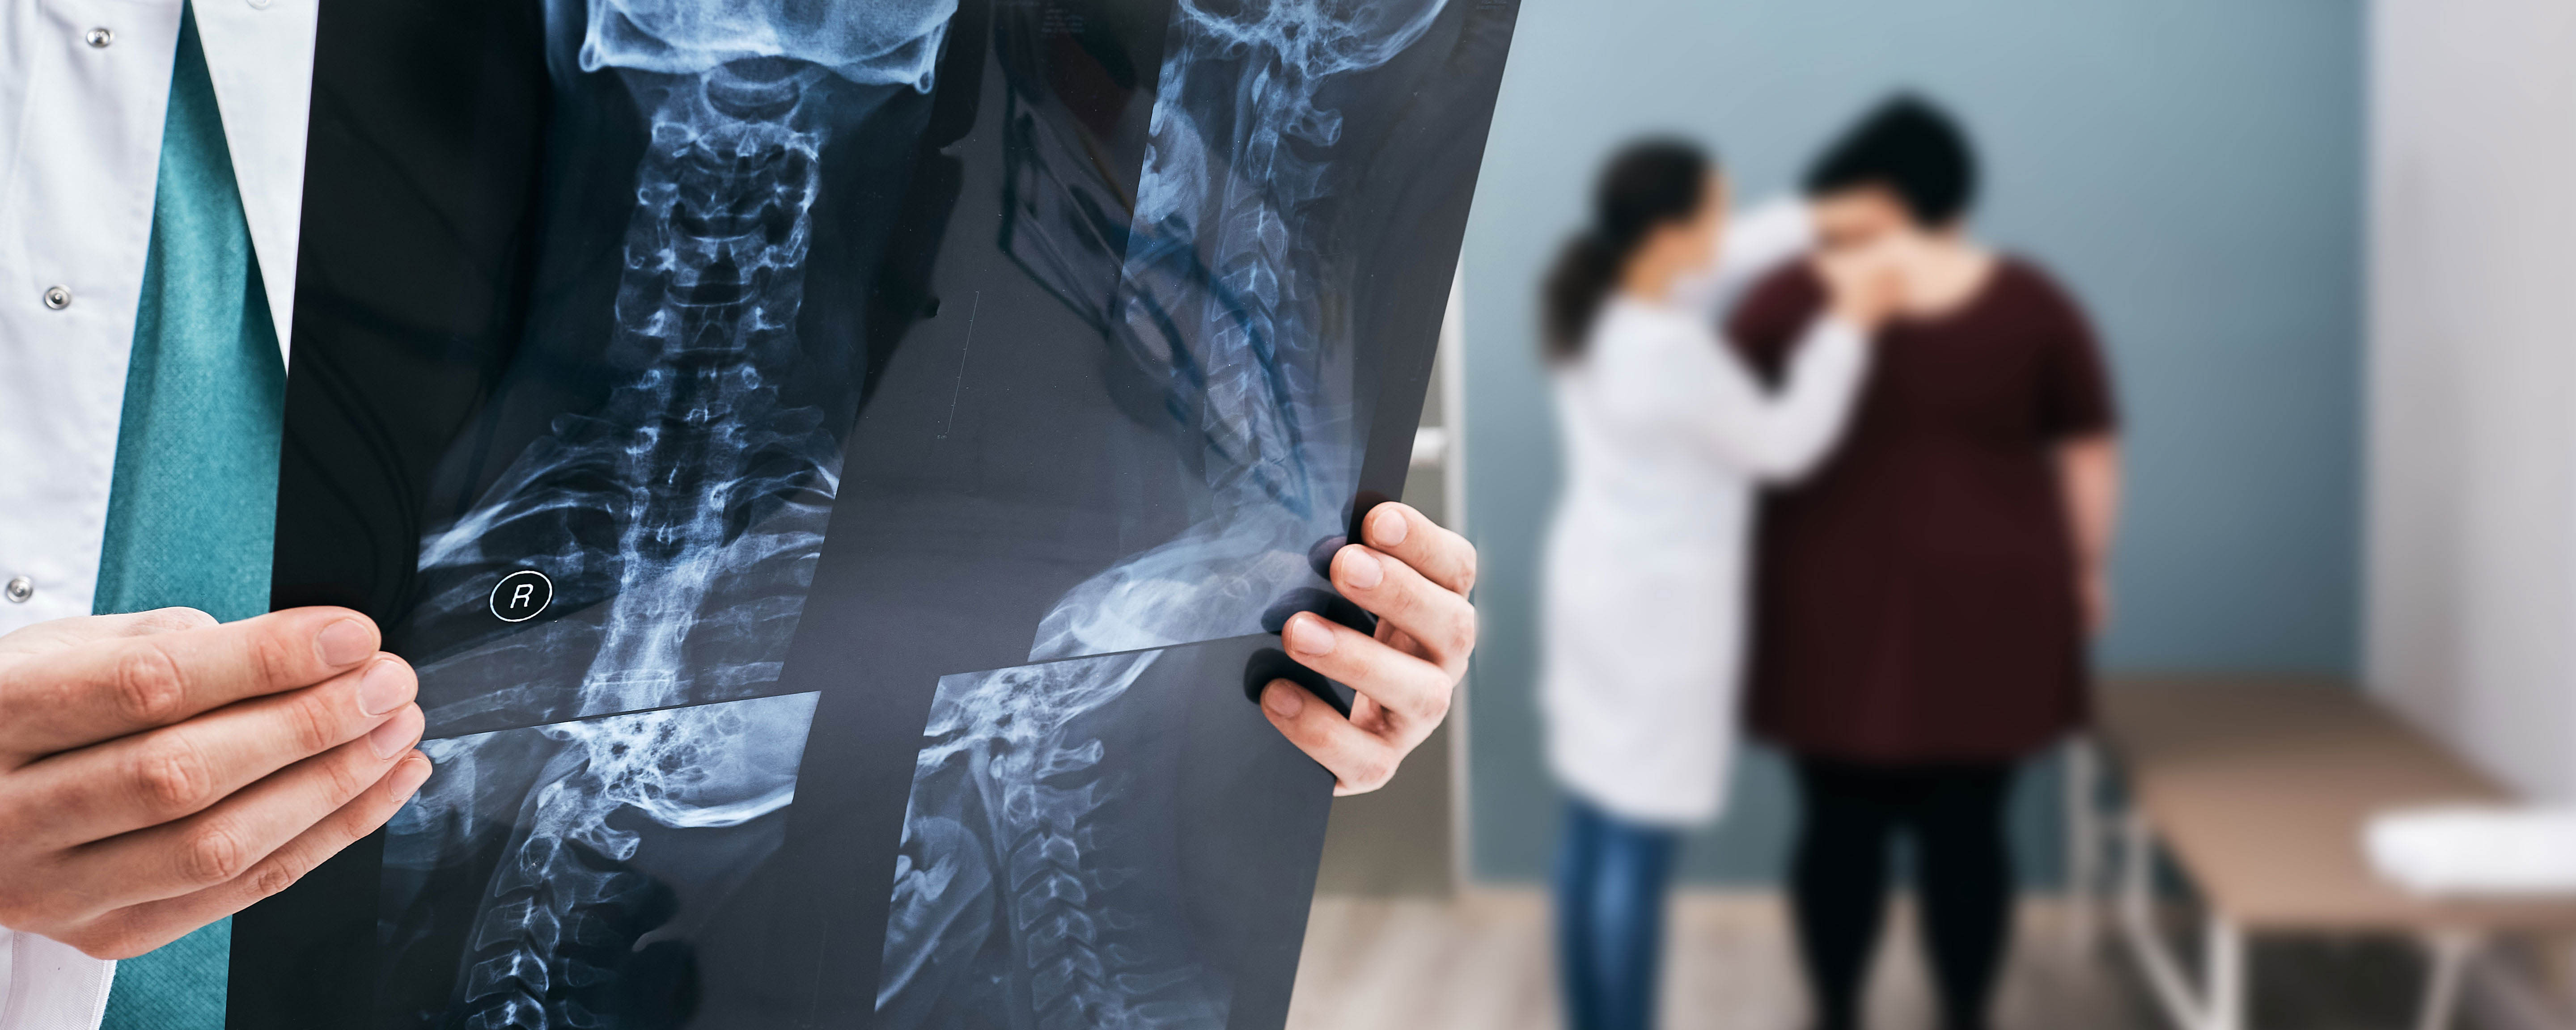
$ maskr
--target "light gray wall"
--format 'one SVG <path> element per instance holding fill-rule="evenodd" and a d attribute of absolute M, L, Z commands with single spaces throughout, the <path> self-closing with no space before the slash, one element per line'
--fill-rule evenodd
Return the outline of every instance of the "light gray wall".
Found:
<path fill-rule="evenodd" d="M 2499 777 L 2536 797 L 2576 803 L 2576 494 L 2576 339 L 2571 339 L 2569 294 L 2576 285 L 2576 201 L 2566 170 L 2576 166 L 2576 8 L 2548 0 L 2391 0 L 2372 4 L 2370 351 L 2369 676 L 2373 686 Z"/>
<path fill-rule="evenodd" d="M 1557 481 L 1556 445 L 1534 341 L 1534 283 L 1568 231 L 1604 154 L 1640 132 L 1677 130 L 1715 144 L 1746 197 L 1787 189 L 1819 144 L 1867 105 L 1896 86 L 1919 87 L 1954 106 L 1975 133 L 1989 172 L 1978 231 L 2051 267 L 2088 305 L 2111 349 L 2127 419 L 2131 489 L 2117 562 L 2117 624 L 2099 649 L 2107 669 L 2351 673 L 2356 661 L 2362 12 L 2347 0 L 2175 0 L 2069 3 L 2058 0 L 1601 0 L 1528 0 L 1524 7 L 1466 242 L 1470 492 L 1483 559 L 1484 636 L 1472 682 L 1475 861 L 1482 876 L 1511 879 L 1541 875 L 1551 852 L 1558 803 L 1538 755 L 1533 689 L 1536 546 Z M 1764 880 L 1775 871 L 1790 815 L 1779 769 L 1760 756 L 1739 782 L 1735 813 L 1687 859 L 1694 879 Z M 2031 789 L 2021 829 L 2033 844 L 2050 834 L 2045 796 Z M 2043 880 L 2054 868 L 2042 848 L 2029 861 Z"/>

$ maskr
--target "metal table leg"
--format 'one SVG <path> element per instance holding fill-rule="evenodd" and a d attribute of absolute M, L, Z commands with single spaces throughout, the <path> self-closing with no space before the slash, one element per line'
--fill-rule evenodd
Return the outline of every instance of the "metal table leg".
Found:
<path fill-rule="evenodd" d="M 2480 938 L 2471 932 L 2449 931 L 2428 935 L 2425 941 L 2429 957 L 2428 979 L 2417 1024 L 2419 1030 L 2447 1030 L 2453 1021 L 2466 968 L 2480 946 Z"/>
<path fill-rule="evenodd" d="M 2088 738 L 2078 737 L 2067 743 L 2063 767 L 2063 781 L 2066 833 L 2065 872 L 2069 946 L 2080 954 L 2091 949 L 2099 938 L 2101 871 L 2104 836 L 2099 798 L 2102 765 L 2097 745 Z"/>
<path fill-rule="evenodd" d="M 2145 815 L 2132 808 L 2124 819 L 2119 918 L 2124 940 L 2159 1004 L 2171 1022 L 2181 1030 L 2247 1030 L 2247 960 L 2242 931 L 2222 913 L 2211 912 L 2205 932 L 2203 992 L 2196 994 L 2154 923 L 2154 839 Z"/>

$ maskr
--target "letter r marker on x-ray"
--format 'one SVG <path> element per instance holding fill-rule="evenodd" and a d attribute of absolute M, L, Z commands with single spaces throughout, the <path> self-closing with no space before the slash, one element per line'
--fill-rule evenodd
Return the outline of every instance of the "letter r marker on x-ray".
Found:
<path fill-rule="evenodd" d="M 516 623 L 530 619 L 541 613 L 550 603 L 552 590 L 551 581 L 541 573 L 534 570 L 519 570 L 506 575 L 495 585 L 490 600 L 490 608 L 494 616 L 502 621 Z"/>

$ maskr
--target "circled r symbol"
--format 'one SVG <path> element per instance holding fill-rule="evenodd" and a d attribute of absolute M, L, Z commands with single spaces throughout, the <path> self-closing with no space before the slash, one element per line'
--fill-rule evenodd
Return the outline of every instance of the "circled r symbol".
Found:
<path fill-rule="evenodd" d="M 503 577 L 493 590 L 490 601 L 491 611 L 500 620 L 513 623 L 525 621 L 541 613 L 550 602 L 552 593 L 551 580 L 535 570 L 520 570 Z"/>

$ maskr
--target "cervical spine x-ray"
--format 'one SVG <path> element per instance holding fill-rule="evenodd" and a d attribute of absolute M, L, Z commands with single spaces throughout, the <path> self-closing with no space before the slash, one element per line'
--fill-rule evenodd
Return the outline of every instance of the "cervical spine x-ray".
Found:
<path fill-rule="evenodd" d="M 1030 660 L 1122 653 L 941 679 L 910 797 L 880 987 L 881 1026 L 1222 1027 L 1229 1016 L 1230 984 L 1193 958 L 1182 922 L 1155 908 L 1162 871 L 1124 845 L 1150 838 L 1157 807 L 1130 803 L 1141 790 L 1107 731 L 1152 719 L 1140 711 L 1119 719 L 1130 686 L 1164 646 L 1259 631 L 1269 610 L 1321 593 L 1307 555 L 1333 535 L 1358 474 L 1347 309 L 1333 304 L 1336 271 L 1305 224 L 1312 203 L 1349 183 L 1334 161 L 1341 114 L 1319 101 L 1326 83 L 1380 65 L 1420 39 L 1445 0 L 1351 3 L 1293 0 L 1215 11 L 1184 0 L 1173 12 L 1119 273 L 1105 296 L 1084 290 L 1078 246 L 1041 246 L 1050 233 L 1088 240 L 1087 225 L 1014 223 L 1005 230 L 1037 257 L 1031 269 L 1161 387 L 1163 412 L 1192 431 L 1209 507 L 1182 535 L 1131 556 L 1073 588 L 1044 617 Z M 1072 162 L 1073 148 L 1041 148 L 1033 141 L 1011 153 L 1019 163 Z M 1048 183 L 1080 173 L 1042 169 L 1021 174 Z M 1055 208 L 1069 224 L 1079 209 Z"/>
<path fill-rule="evenodd" d="M 278 602 L 359 606 L 420 669 L 435 776 L 385 833 L 238 921 L 231 1021 L 238 1027 L 602 1028 L 844 1026 L 896 1028 L 1275 1027 L 1283 1021 L 1332 778 L 1270 728 L 1252 698 L 1283 673 L 1339 705 L 1348 692 L 1290 664 L 1270 635 L 1300 609 L 1369 628 L 1320 571 L 1352 521 L 1399 483 L 1515 6 L 1498 0 L 746 0 L 459 0 L 438 10 L 324 0 L 279 535 Z"/>
<path fill-rule="evenodd" d="M 732 887 L 779 846 L 816 697 L 804 694 L 715 703 L 429 741 L 423 747 L 438 771 L 387 830 L 383 930 L 391 968 L 386 993 L 399 999 L 384 1025 L 484 1028 L 685 1026 L 700 1002 L 693 924 L 724 904 Z M 460 913 L 470 908 L 474 918 L 448 927 L 438 910 Z"/>

